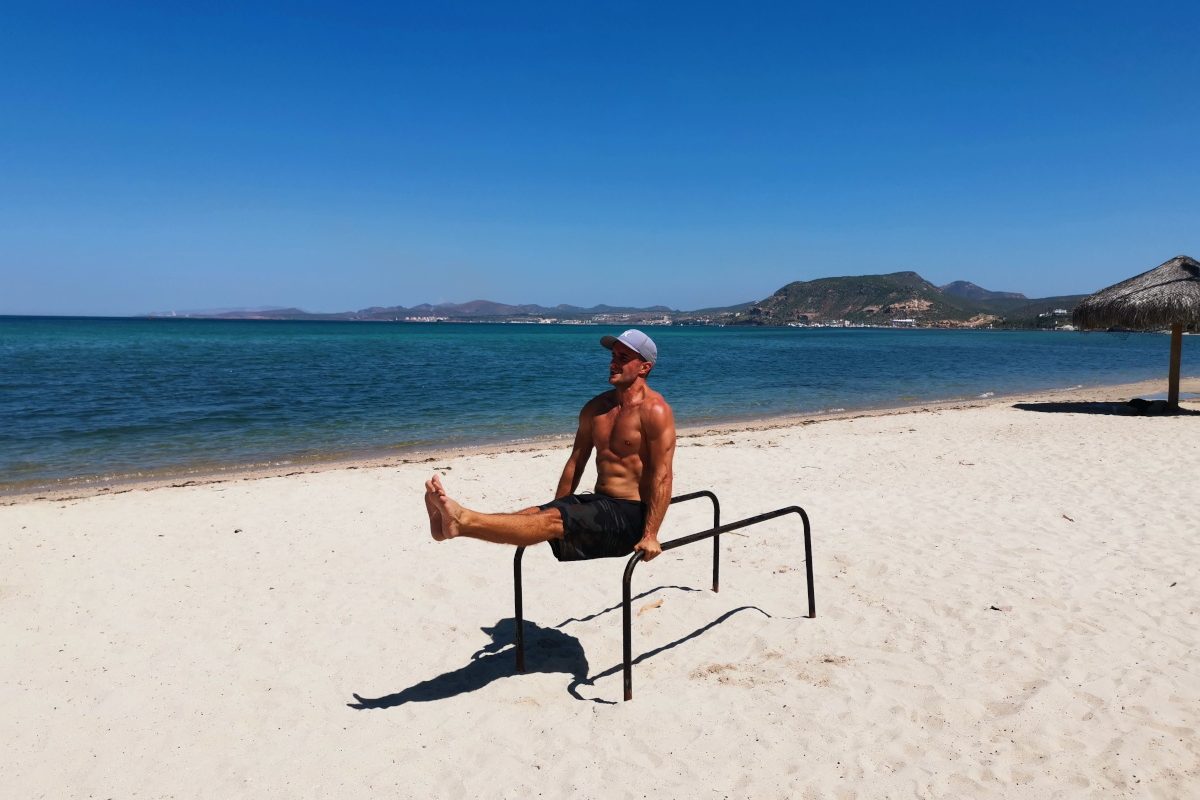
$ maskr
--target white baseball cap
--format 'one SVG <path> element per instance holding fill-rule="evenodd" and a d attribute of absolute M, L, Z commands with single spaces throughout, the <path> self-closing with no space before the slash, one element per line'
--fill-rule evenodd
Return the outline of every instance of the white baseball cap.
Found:
<path fill-rule="evenodd" d="M 620 342 L 636 352 L 645 360 L 651 364 L 655 364 L 657 359 L 657 348 L 653 340 L 644 333 L 636 329 L 630 329 L 616 337 L 609 335 L 601 337 L 600 342 L 603 347 L 611 350 L 616 343 Z"/>

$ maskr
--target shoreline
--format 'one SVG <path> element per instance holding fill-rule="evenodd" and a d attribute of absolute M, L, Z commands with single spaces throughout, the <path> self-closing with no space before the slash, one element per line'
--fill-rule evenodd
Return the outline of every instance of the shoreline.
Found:
<path fill-rule="evenodd" d="M 811 549 L 797 515 L 765 519 L 720 537 L 720 592 L 712 591 L 714 550 L 701 542 L 640 565 L 629 588 L 634 701 L 624 702 L 620 557 L 559 564 L 547 545 L 523 553 L 525 671 L 516 670 L 513 548 L 472 540 L 435 541 L 420 486 L 436 466 L 459 502 L 482 510 L 528 508 L 556 486 L 567 449 L 498 452 L 368 469 L 323 469 L 299 475 L 0 507 L 7 556 L 0 567 L 0 633 L 10 657 L 0 661 L 0 683 L 9 688 L 0 734 L 9 791 L 19 797 L 232 797 L 301 787 L 323 796 L 495 796 L 641 797 L 652 784 L 665 797 L 771 797 L 1174 798 L 1200 795 L 1200 691 L 1194 655 L 1200 644 L 1200 530 L 1193 524 L 1200 490 L 1185 474 L 1200 444 L 1200 380 L 1189 379 L 1184 415 L 1126 416 L 1130 391 L 1159 395 L 1163 383 L 1058 390 L 760 424 L 688 428 L 676 452 L 676 492 L 713 491 L 726 524 L 800 506 L 811 521 Z M 673 507 L 660 533 L 664 543 L 711 529 L 713 508 L 701 501 Z M 816 617 L 807 616 L 806 571 L 814 577 Z M 522 747 L 495 747 L 516 735 Z"/>
<path fill-rule="evenodd" d="M 56 483 L 9 491 L 0 487 L 0 507 L 43 501 L 55 502 L 154 489 L 216 484 L 344 470 L 384 468 L 449 460 L 473 456 L 539 452 L 554 449 L 571 440 L 569 433 L 502 442 L 415 450 L 389 455 L 364 454 L 345 457 L 316 457 L 260 464 L 233 464 L 225 468 L 167 469 L 144 476 L 130 477 L 68 478 Z M 732 420 L 678 427 L 679 439 L 792 428 L 824 422 L 982 407 L 1010 403 L 1017 399 L 1059 402 L 1123 402 L 1135 396 L 1164 394 L 1165 378 L 1128 383 L 1093 385 L 997 394 L 990 396 L 849 409 L 814 413 Z M 1181 394 L 1200 393 L 1200 376 L 1181 377 Z"/>

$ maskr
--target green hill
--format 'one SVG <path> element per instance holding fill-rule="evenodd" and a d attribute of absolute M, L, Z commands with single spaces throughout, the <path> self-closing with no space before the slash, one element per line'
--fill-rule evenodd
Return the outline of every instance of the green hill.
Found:
<path fill-rule="evenodd" d="M 1028 300 L 1004 310 L 1002 322 L 997 323 L 997 327 L 1016 328 L 1050 328 L 1071 322 L 1071 311 L 1088 295 L 1070 295 Z M 1065 311 L 1065 314 L 1054 315 L 1055 310 Z"/>
<path fill-rule="evenodd" d="M 993 291 L 985 289 L 971 282 L 959 280 L 939 287 L 943 293 L 985 306 L 999 308 L 1027 302 L 1028 298 L 1024 294 L 1018 293 Z"/>
<path fill-rule="evenodd" d="M 734 324 L 783 325 L 791 323 L 828 323 L 841 320 L 857 323 L 889 324 L 893 319 L 911 319 L 920 324 L 928 324 L 944 320 L 966 322 L 983 313 L 978 304 L 963 298 L 948 295 L 916 273 L 909 271 L 890 274 L 827 278 L 789 283 L 767 298 L 745 310 L 731 314 L 729 321 Z"/>

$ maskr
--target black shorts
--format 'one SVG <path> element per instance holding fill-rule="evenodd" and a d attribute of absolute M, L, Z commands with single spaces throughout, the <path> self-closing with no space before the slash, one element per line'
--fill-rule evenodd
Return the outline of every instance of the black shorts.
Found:
<path fill-rule="evenodd" d="M 600 494 L 567 495 L 538 507 L 542 510 L 557 509 L 562 517 L 564 536 L 560 539 L 550 539 L 549 543 L 558 561 L 570 561 L 629 555 L 643 535 L 645 522 L 646 506 L 642 502 L 615 498 Z"/>

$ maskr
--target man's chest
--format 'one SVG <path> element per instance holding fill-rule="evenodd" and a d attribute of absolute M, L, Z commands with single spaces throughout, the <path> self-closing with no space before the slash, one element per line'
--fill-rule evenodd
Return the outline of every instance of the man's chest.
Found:
<path fill-rule="evenodd" d="M 598 416 L 593 423 L 594 445 L 598 452 L 610 452 L 620 456 L 632 455 L 640 451 L 642 443 L 642 435 L 640 415 L 637 408 L 615 409 Z"/>

